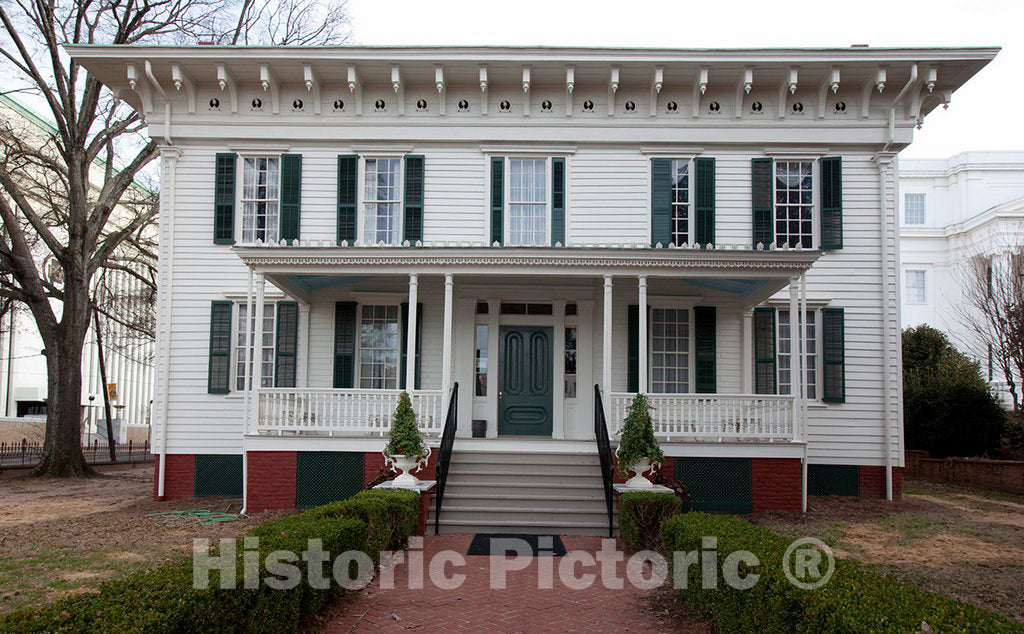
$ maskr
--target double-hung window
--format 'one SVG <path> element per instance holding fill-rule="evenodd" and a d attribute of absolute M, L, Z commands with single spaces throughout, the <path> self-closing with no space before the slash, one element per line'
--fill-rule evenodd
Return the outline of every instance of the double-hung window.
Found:
<path fill-rule="evenodd" d="M 265 388 L 274 387 L 276 328 L 276 303 L 265 303 L 263 318 L 258 325 L 254 318 L 251 323 L 252 331 L 252 336 L 247 347 L 246 342 L 248 307 L 245 302 L 236 304 L 236 341 L 235 352 L 236 356 L 235 371 L 236 390 L 243 392 L 246 388 L 246 379 L 248 375 L 246 360 L 247 350 L 251 350 L 253 362 L 261 369 L 258 387 Z M 255 336 L 260 336 L 262 340 L 262 355 L 260 359 L 255 359 Z"/>
<path fill-rule="evenodd" d="M 926 272 L 922 270 L 907 270 L 905 273 L 905 278 L 906 300 L 911 303 L 925 303 L 927 299 L 926 284 Z"/>
<path fill-rule="evenodd" d="M 650 388 L 652 393 L 676 394 L 689 392 L 690 340 L 690 310 L 683 308 L 653 308 L 650 312 L 650 328 L 651 371 Z"/>
<path fill-rule="evenodd" d="M 793 248 L 799 246 L 806 249 L 812 248 L 814 243 L 813 228 L 814 197 L 813 176 L 813 162 L 806 160 L 775 160 L 775 234 L 776 246 Z"/>
<path fill-rule="evenodd" d="M 509 158 L 508 163 L 508 239 L 507 244 L 511 246 L 543 246 L 548 244 L 549 207 L 548 160 L 543 158 Z"/>
<path fill-rule="evenodd" d="M 400 360 L 400 334 L 399 305 L 362 305 L 360 316 L 359 343 L 359 387 L 365 389 L 397 389 Z"/>
<path fill-rule="evenodd" d="M 672 199 L 671 232 L 671 240 L 673 245 L 678 246 L 688 244 L 690 240 L 690 159 L 673 159 L 671 165 L 671 195 Z"/>
<path fill-rule="evenodd" d="M 365 177 L 363 195 L 364 219 L 364 235 L 366 242 L 373 244 L 383 243 L 388 244 L 397 244 L 400 236 L 401 204 L 401 158 L 366 158 L 365 163 Z"/>
<path fill-rule="evenodd" d="M 906 193 L 904 199 L 904 219 L 906 225 L 924 225 L 926 220 L 926 196 L 922 193 Z"/>
<path fill-rule="evenodd" d="M 797 357 L 794 355 L 799 355 L 799 341 L 793 342 L 793 331 L 789 310 L 779 310 L 777 315 L 778 377 L 778 394 L 794 394 L 794 383 L 798 376 L 796 372 Z M 816 311 L 807 311 L 805 319 L 805 327 L 807 350 L 807 365 L 806 369 L 807 381 L 807 399 L 817 399 L 816 380 L 816 357 L 817 353 L 816 338 Z"/>
<path fill-rule="evenodd" d="M 278 242 L 280 235 L 280 157 L 245 157 L 242 162 L 243 176 L 243 185 L 241 195 L 242 219 L 241 233 L 243 244 Z"/>

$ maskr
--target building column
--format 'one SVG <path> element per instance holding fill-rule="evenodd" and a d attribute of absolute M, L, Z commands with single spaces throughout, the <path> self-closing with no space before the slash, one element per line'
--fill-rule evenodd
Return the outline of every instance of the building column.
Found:
<path fill-rule="evenodd" d="M 553 312 L 553 356 L 552 381 L 553 385 L 552 438 L 557 439 L 562 439 L 566 438 L 565 429 L 565 313 L 566 300 L 554 300 L 552 304 Z"/>
<path fill-rule="evenodd" d="M 612 375 L 612 307 L 613 294 L 612 285 L 612 276 L 604 275 L 603 329 L 603 350 L 602 383 L 603 400 L 606 417 L 611 415 L 610 406 L 610 398 Z"/>
<path fill-rule="evenodd" d="M 253 353 L 251 344 L 245 346 L 245 355 L 246 381 L 243 386 L 244 390 L 244 408 L 243 433 L 247 433 L 250 428 L 251 421 L 253 417 L 251 387 L 252 374 L 251 370 Z M 248 275 L 248 285 L 245 309 L 247 317 L 244 326 L 244 341 L 248 344 L 253 343 L 253 322 L 252 317 L 254 308 L 253 303 L 254 279 L 255 275 L 251 267 L 247 265 Z"/>
<path fill-rule="evenodd" d="M 265 301 L 265 274 L 261 272 L 255 274 L 256 293 L 255 305 L 252 311 L 248 313 L 248 326 L 253 337 L 248 341 L 252 344 L 251 349 L 252 362 L 248 367 L 248 379 L 251 392 L 250 401 L 252 408 L 252 415 L 247 423 L 247 430 L 251 430 L 259 415 L 258 391 L 262 384 L 263 330 L 263 320 Z"/>
<path fill-rule="evenodd" d="M 639 356 L 638 393 L 647 393 L 649 389 L 648 372 L 649 359 L 648 348 L 648 314 L 647 291 L 647 276 L 641 275 L 638 280 L 638 352 Z"/>
<path fill-rule="evenodd" d="M 486 300 L 488 307 L 487 319 L 488 327 L 488 355 L 487 396 L 488 418 L 493 422 L 488 424 L 487 433 L 487 438 L 496 438 L 498 434 L 500 411 L 499 395 L 501 386 L 499 374 L 498 361 L 500 354 L 500 348 L 502 344 L 500 332 L 500 315 L 501 299 L 489 298 Z"/>
<path fill-rule="evenodd" d="M 408 311 L 406 341 L 407 339 L 405 390 L 412 395 L 415 389 L 415 382 L 417 315 L 417 303 L 418 281 L 417 274 L 409 274 Z"/>
<path fill-rule="evenodd" d="M 790 390 L 793 397 L 792 416 L 793 439 L 801 438 L 799 412 L 799 380 L 794 380 L 794 372 L 798 371 L 796 360 L 796 345 L 798 340 L 797 323 L 799 306 L 798 305 L 798 284 L 799 278 L 794 276 L 789 279 L 789 294 L 790 298 L 789 305 L 790 349 Z"/>
<path fill-rule="evenodd" d="M 451 387 L 451 383 L 453 335 L 453 274 L 446 274 L 444 284 L 444 310 L 443 333 L 442 366 L 442 394 L 446 395 L 446 401 Z"/>
<path fill-rule="evenodd" d="M 806 430 L 808 410 L 807 405 L 809 396 L 808 367 L 808 347 L 809 343 L 807 337 L 808 317 L 806 274 L 802 274 L 800 278 L 800 392 L 800 405 L 801 433 L 800 440 L 806 441 L 807 434 Z"/>
<path fill-rule="evenodd" d="M 753 335 L 752 318 L 753 320 L 753 310 L 743 310 L 741 317 L 741 391 L 745 394 L 753 394 L 754 390 L 753 381 L 753 351 L 752 347 Z"/>
<path fill-rule="evenodd" d="M 303 388 L 308 387 L 308 378 L 310 342 L 311 337 L 310 326 L 310 304 L 300 301 L 298 302 L 299 318 L 299 328 L 300 336 L 297 343 L 304 342 L 297 352 L 297 370 L 296 385 Z"/>
<path fill-rule="evenodd" d="M 576 420 L 569 423 L 570 430 L 567 437 L 587 439 L 591 438 L 594 409 L 594 401 L 592 391 L 595 382 L 594 371 L 596 364 L 595 348 L 596 344 L 595 334 L 596 328 L 595 299 L 577 300 L 578 315 L 577 324 L 577 387 Z"/>

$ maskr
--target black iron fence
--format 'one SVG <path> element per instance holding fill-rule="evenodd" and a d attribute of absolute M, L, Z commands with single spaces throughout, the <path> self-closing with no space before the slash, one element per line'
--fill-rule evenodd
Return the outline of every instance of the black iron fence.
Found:
<path fill-rule="evenodd" d="M 24 439 L 20 442 L 0 443 L 0 468 L 23 467 L 29 467 L 37 465 L 43 452 L 43 443 L 31 443 Z M 115 443 L 116 464 L 126 464 L 148 462 L 152 462 L 153 458 L 148 440 L 141 443 Z M 109 446 L 94 439 L 91 443 L 82 444 L 82 450 L 86 462 L 93 464 L 111 464 Z"/>

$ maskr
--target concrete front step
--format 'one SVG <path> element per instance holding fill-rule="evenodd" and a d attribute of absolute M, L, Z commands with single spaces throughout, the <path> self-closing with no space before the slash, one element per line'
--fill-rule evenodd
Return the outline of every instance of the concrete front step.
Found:
<path fill-rule="evenodd" d="M 453 465 L 449 472 L 448 483 L 481 483 L 502 486 L 517 486 L 547 484 L 560 484 L 574 486 L 594 486 L 599 488 L 603 486 L 600 474 L 570 473 L 560 473 L 537 469 L 531 472 L 510 471 L 495 469 L 488 472 L 481 471 L 477 472 L 464 470 Z"/>
<path fill-rule="evenodd" d="M 563 495 L 545 495 L 523 494 L 516 490 L 501 493 L 474 491 L 465 491 L 461 488 L 445 490 L 444 500 L 454 505 L 469 506 L 492 506 L 496 505 L 514 507 L 542 509 L 578 508 L 592 508 L 596 505 L 605 509 L 606 502 L 604 496 L 586 495 L 571 496 Z"/>
<path fill-rule="evenodd" d="M 603 501 L 604 497 L 603 486 L 599 480 L 596 484 L 590 479 L 578 479 L 577 481 L 562 483 L 546 481 L 541 483 L 535 483 L 519 481 L 510 483 L 506 480 L 500 480 L 496 482 L 485 482 L 474 480 L 449 478 L 445 495 L 446 499 L 453 492 L 469 496 L 489 497 L 496 494 L 502 494 L 547 497 L 554 499 L 570 499 L 584 497 L 594 497 Z"/>
<path fill-rule="evenodd" d="M 498 521 L 480 520 L 472 524 L 449 520 L 443 517 L 439 524 L 440 534 L 461 533 L 491 533 L 546 534 L 590 536 L 608 537 L 608 525 L 606 520 L 602 522 L 580 522 L 570 525 L 560 521 L 551 523 L 539 522 L 507 522 L 503 523 Z M 427 532 L 433 534 L 434 524 L 432 517 L 427 526 Z"/>
<path fill-rule="evenodd" d="M 541 463 L 506 463 L 464 462 L 458 457 L 454 457 L 451 463 L 451 473 L 520 475 L 518 474 L 545 475 L 556 477 L 578 475 L 601 479 L 600 464 L 563 464 Z"/>
<path fill-rule="evenodd" d="M 453 464 L 463 465 L 480 463 L 491 466 L 509 464 L 558 465 L 600 465 L 599 456 L 595 453 L 591 454 L 571 453 L 548 453 L 500 452 L 457 451 L 453 453 Z"/>

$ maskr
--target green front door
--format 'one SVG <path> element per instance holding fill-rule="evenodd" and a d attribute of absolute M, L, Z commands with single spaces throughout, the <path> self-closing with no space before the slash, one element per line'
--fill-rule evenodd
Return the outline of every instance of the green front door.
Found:
<path fill-rule="evenodd" d="M 552 373 L 553 367 L 552 344 L 552 327 L 502 326 L 500 330 L 500 345 L 499 416 L 498 431 L 499 435 L 551 436 L 553 427 L 552 414 Z"/>

